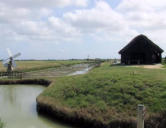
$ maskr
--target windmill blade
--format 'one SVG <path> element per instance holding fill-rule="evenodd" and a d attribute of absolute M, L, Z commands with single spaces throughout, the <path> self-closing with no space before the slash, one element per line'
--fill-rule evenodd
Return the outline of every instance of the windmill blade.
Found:
<path fill-rule="evenodd" d="M 14 55 L 13 54 L 12 58 L 15 58 L 21 55 L 21 53 L 18 53 Z"/>
<path fill-rule="evenodd" d="M 8 64 L 10 60 L 10 58 L 4 60 L 2 60 L 2 63 L 4 67 L 8 67 Z"/>
<path fill-rule="evenodd" d="M 3 64 L 9 62 L 10 58 L 9 58 L 2 60 L 2 62 Z"/>
<path fill-rule="evenodd" d="M 4 63 L 4 65 L 3 63 L 4 67 L 8 67 L 8 63 Z"/>
<path fill-rule="evenodd" d="M 10 49 L 9 48 L 5 49 L 7 50 L 9 57 L 12 57 L 12 53 Z"/>

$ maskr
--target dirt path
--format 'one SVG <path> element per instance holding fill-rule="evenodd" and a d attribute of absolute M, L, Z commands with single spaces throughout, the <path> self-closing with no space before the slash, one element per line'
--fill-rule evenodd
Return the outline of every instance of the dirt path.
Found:
<path fill-rule="evenodd" d="M 150 69 L 163 69 L 163 65 L 161 64 L 156 64 L 152 65 L 132 65 L 132 67 L 140 67 Z"/>

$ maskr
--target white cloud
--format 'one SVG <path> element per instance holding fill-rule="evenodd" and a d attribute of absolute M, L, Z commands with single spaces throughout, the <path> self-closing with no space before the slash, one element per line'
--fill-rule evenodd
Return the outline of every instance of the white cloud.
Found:
<path fill-rule="evenodd" d="M 11 6 L 12 7 L 19 7 L 34 8 L 39 8 L 43 7 L 54 8 L 58 7 L 62 8 L 68 6 L 74 6 L 83 7 L 81 6 L 85 7 L 87 4 L 87 0 L 11 0 L 13 1 L 9 0 L 5 0 L 0 2 Z"/>
<path fill-rule="evenodd" d="M 76 6 L 82 7 L 86 7 L 88 3 L 88 0 L 72 0 L 71 3 Z"/>
<path fill-rule="evenodd" d="M 144 31 L 149 30 L 155 31 L 156 30 L 165 29 L 166 27 L 166 19 L 165 15 L 166 9 L 162 7 L 166 7 L 166 2 L 162 0 L 127 0 L 123 0 L 121 4 L 117 7 L 117 9 L 125 18 L 128 23 L 130 23 L 130 26 L 135 29 Z M 160 10 L 161 8 L 162 10 L 162 11 Z"/>
<path fill-rule="evenodd" d="M 151 39 L 157 44 L 160 46 L 162 46 L 163 50 L 164 48 L 166 49 L 165 45 L 162 44 L 165 44 L 166 37 L 164 36 L 166 32 L 166 19 L 165 15 L 166 11 L 166 1 L 160 0 L 122 0 L 122 1 L 116 9 L 116 11 L 122 15 L 127 23 L 128 23 L 129 28 L 138 32 L 138 33 L 142 33 L 146 35 Z"/>
<path fill-rule="evenodd" d="M 91 34 L 104 32 L 104 34 L 111 32 L 113 32 L 117 33 L 126 29 L 128 29 L 126 25 L 126 23 L 121 15 L 113 10 L 112 9 L 106 2 L 102 1 L 97 1 L 95 7 L 91 9 L 83 9 L 77 10 L 74 12 L 65 13 L 63 17 L 65 21 L 66 21 L 74 27 L 75 27 L 81 31 L 82 33 Z"/>
<path fill-rule="evenodd" d="M 61 33 L 62 32 L 68 34 L 77 33 L 75 28 L 66 23 L 60 19 L 56 17 L 49 17 L 48 20 L 50 24 L 55 28 L 53 29 L 59 33 L 60 32 Z"/>
<path fill-rule="evenodd" d="M 49 17 L 48 20 L 48 24 L 49 22 L 51 29 L 55 32 L 53 33 L 57 35 L 55 36 L 60 36 L 58 37 L 64 39 L 64 38 L 68 40 L 69 39 L 73 38 L 77 38 L 81 35 L 80 34 L 79 30 L 78 30 L 74 27 L 69 24 L 68 24 L 64 21 L 59 18 L 55 17 Z"/>
<path fill-rule="evenodd" d="M 5 1 L 0 1 L 0 29 L 2 30 L 0 33 L 0 37 L 1 37 L 5 40 L 11 40 L 15 41 L 22 40 L 35 41 L 33 42 L 50 41 L 59 42 L 70 41 L 74 39 L 74 37 L 77 41 L 80 35 L 79 31 L 77 30 L 69 24 L 66 23 L 60 18 L 53 15 L 57 15 L 52 7 L 53 5 L 55 9 L 57 7 L 72 6 L 85 7 L 87 4 L 87 0 L 50 0 L 49 2 L 44 0 L 34 0 L 36 1 L 28 0 L 15 0 L 11 1 L 7 0 Z M 38 8 L 34 8 L 33 5 L 35 6 L 36 3 Z M 33 4 L 32 6 L 30 5 Z"/>
<path fill-rule="evenodd" d="M 166 10 L 159 11 L 158 7 L 164 7 L 166 2 L 162 2 L 157 3 L 156 0 L 123 0 L 115 10 L 111 8 L 109 4 L 103 0 L 96 1 L 95 6 L 87 9 L 82 8 L 78 9 L 68 12 L 62 13 L 62 17 L 55 16 L 55 11 L 51 8 L 53 4 L 57 6 L 54 7 L 59 7 L 72 5 L 79 6 L 87 6 L 87 0 L 51 0 L 46 2 L 42 0 L 38 0 L 34 1 L 30 0 L 13 0 L 10 4 L 9 0 L 7 0 L 0 4 L 0 23 L 4 23 L 10 33 L 16 33 L 22 37 L 37 39 L 56 39 L 65 38 L 66 40 L 70 39 L 81 38 L 85 38 L 82 36 L 90 36 L 97 39 L 100 34 L 100 37 L 108 40 L 114 38 L 118 38 L 119 34 L 123 38 L 127 37 L 127 38 L 140 32 L 145 33 L 145 31 L 158 31 L 166 28 L 166 21 L 165 14 Z M 34 8 L 29 8 L 31 4 L 37 5 L 41 8 L 36 9 Z M 17 5 L 12 4 L 13 1 Z"/>
<path fill-rule="evenodd" d="M 139 12 L 147 11 L 151 11 L 151 5 L 150 7 L 147 3 L 147 0 L 122 0 L 122 2 L 118 5 L 117 9 L 121 11 L 122 13 L 126 12 L 130 12 L 141 11 Z"/>
<path fill-rule="evenodd" d="M 106 0 L 93 0 L 95 1 L 93 5 L 90 5 L 88 0 L 11 0 L 4 0 L 0 2 L 0 36 L 1 40 L 0 43 L 7 42 L 28 42 L 37 44 L 43 42 L 49 43 L 52 42 L 56 44 L 59 43 L 70 42 L 87 42 L 91 41 L 103 43 L 107 42 L 112 44 L 116 44 L 117 51 L 121 48 L 122 44 L 125 45 L 129 41 L 135 36 L 141 33 L 145 34 L 153 40 L 160 44 L 166 49 L 165 44 L 166 37 L 164 36 L 166 32 L 166 1 L 162 0 L 123 0 L 118 6 L 113 8 L 108 4 Z M 66 49 L 64 53 L 67 51 Z"/>

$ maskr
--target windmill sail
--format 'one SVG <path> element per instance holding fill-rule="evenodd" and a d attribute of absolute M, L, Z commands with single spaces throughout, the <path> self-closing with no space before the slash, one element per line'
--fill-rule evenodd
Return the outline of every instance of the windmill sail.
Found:
<path fill-rule="evenodd" d="M 5 49 L 7 50 L 9 57 L 12 57 L 12 53 L 9 48 Z"/>
<path fill-rule="evenodd" d="M 15 58 L 21 55 L 21 53 L 18 53 L 14 55 L 13 54 L 12 58 Z"/>
<path fill-rule="evenodd" d="M 9 57 L 9 58 L 3 60 L 2 62 L 5 68 L 6 66 L 7 68 L 7 72 L 11 72 L 14 70 L 12 69 L 16 67 L 16 64 L 14 58 L 15 58 L 21 55 L 21 53 L 18 53 L 14 55 L 12 55 L 12 53 L 9 48 L 5 49 L 7 50 Z"/>

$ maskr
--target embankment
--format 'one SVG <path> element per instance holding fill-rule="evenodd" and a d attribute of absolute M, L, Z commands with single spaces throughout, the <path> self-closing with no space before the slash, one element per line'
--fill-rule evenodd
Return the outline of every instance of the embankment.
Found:
<path fill-rule="evenodd" d="M 106 123 L 91 117 L 86 114 L 86 111 L 84 114 L 84 110 L 79 110 L 79 111 L 75 109 L 71 109 L 67 107 L 62 106 L 52 98 L 48 97 L 46 97 L 39 95 L 37 98 L 37 111 L 40 113 L 53 118 L 64 122 L 67 123 L 77 126 L 85 128 L 85 127 L 88 128 L 135 128 L 136 126 L 136 121 L 134 120 L 114 120 L 110 123 Z"/>
<path fill-rule="evenodd" d="M 90 117 L 89 117 L 81 111 L 78 111 L 74 109 L 72 109 L 59 105 L 59 103 L 55 101 L 55 100 L 49 97 L 39 96 L 37 98 L 37 109 L 38 113 L 42 114 L 49 117 L 50 118 L 58 120 L 72 125 L 81 127 L 82 128 L 136 128 L 136 119 L 132 119 L 122 120 L 121 119 L 117 120 L 113 120 L 109 123 L 106 123 L 99 120 L 93 119 Z M 145 119 L 145 128 L 165 128 L 166 126 L 166 112 L 161 113 L 152 115 Z"/>
<path fill-rule="evenodd" d="M 46 87 L 50 85 L 51 81 L 42 79 L 24 79 L 22 80 L 0 80 L 0 85 L 8 85 L 21 84 L 36 84 L 46 86 Z"/>
<path fill-rule="evenodd" d="M 40 95 L 39 95 L 36 100 L 37 102 L 37 110 L 39 113 L 57 120 L 57 119 L 66 123 L 73 124 L 71 125 L 87 128 L 136 128 L 136 119 L 132 119 L 122 120 L 121 119 L 117 120 L 113 120 L 109 123 L 104 122 L 100 120 L 98 120 L 86 114 L 87 112 L 84 113 L 84 110 L 79 110 L 79 111 L 75 109 L 71 109 L 67 107 L 60 105 L 60 103 L 53 98 Z M 148 117 L 145 121 L 145 128 L 165 128 L 166 124 L 166 121 L 165 116 L 166 118 L 166 112 L 162 112 L 161 114 L 156 114 Z M 12 84 L 10 85 L 17 84 L 36 84 L 48 87 L 50 84 L 51 86 L 51 81 L 42 79 L 25 79 L 23 80 L 0 80 L 0 85 L 7 85 Z"/>
<path fill-rule="evenodd" d="M 146 107 L 145 128 L 165 128 L 166 124 L 166 117 L 165 113 L 166 109 L 166 81 L 165 77 L 166 73 L 166 70 L 158 70 L 160 69 L 153 70 L 149 69 L 128 67 L 120 66 L 113 66 L 113 67 L 106 63 L 84 75 L 66 77 L 58 78 L 41 94 L 37 98 L 38 108 L 38 112 L 46 114 L 60 120 L 64 120 L 66 122 L 74 124 L 78 124 L 83 127 L 98 128 L 136 128 L 137 110 L 137 104 L 144 104 Z"/>

